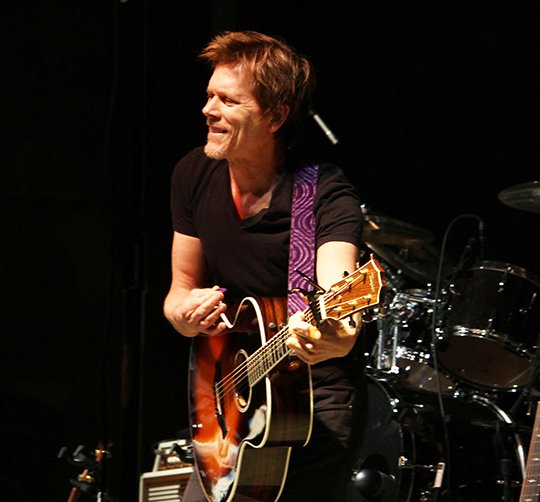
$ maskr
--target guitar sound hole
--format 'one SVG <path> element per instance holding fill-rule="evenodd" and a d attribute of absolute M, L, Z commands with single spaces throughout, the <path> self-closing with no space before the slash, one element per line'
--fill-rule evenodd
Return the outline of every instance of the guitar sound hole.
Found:
<path fill-rule="evenodd" d="M 238 410 L 243 413 L 249 408 L 252 393 L 247 378 L 237 378 L 235 385 L 235 402 Z M 244 364 L 248 357 L 246 350 L 240 350 L 236 355 L 234 360 L 235 366 L 235 373 L 239 366 Z M 238 376 L 244 372 L 241 369 L 237 372 Z"/>

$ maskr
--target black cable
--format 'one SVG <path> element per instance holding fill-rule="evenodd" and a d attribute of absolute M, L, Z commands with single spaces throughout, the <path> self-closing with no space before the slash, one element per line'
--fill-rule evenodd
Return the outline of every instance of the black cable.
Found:
<path fill-rule="evenodd" d="M 457 222 L 463 219 L 476 219 L 479 223 L 479 232 L 483 230 L 483 220 L 477 215 L 465 213 L 457 216 L 448 225 L 443 238 L 436 279 L 431 327 L 431 349 L 434 368 L 437 392 L 436 392 L 443 431 L 444 443 L 444 447 L 446 451 L 445 475 L 448 494 L 451 495 L 451 465 L 450 442 L 447 419 L 444 403 L 442 397 L 442 393 L 437 356 L 437 325 L 440 318 L 439 314 L 441 297 L 441 287 L 446 250 L 448 238 L 453 227 Z"/>

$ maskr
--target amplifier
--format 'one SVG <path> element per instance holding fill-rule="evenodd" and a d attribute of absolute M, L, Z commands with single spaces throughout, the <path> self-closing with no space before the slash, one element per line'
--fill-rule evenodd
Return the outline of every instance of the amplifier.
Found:
<path fill-rule="evenodd" d="M 178 468 L 144 473 L 141 477 L 139 495 L 139 502 L 181 502 L 184 491 L 188 481 L 193 471 L 192 467 Z"/>
<path fill-rule="evenodd" d="M 174 441 L 167 441 L 161 442 L 155 451 L 156 455 L 152 471 L 143 473 L 140 479 L 139 492 L 139 502 L 181 502 L 186 485 L 193 471 L 192 465 L 183 461 L 178 454 L 180 448 L 190 446 L 186 440 L 179 439 Z"/>

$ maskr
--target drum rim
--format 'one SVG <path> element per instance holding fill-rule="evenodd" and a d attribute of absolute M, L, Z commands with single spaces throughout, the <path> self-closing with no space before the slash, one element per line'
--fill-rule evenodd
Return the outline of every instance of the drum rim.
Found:
<path fill-rule="evenodd" d="M 534 273 L 529 271 L 525 268 L 508 262 L 492 261 L 481 261 L 476 266 L 472 266 L 470 270 L 486 270 L 500 272 L 507 272 L 519 277 L 526 279 L 540 287 L 540 276 Z"/>

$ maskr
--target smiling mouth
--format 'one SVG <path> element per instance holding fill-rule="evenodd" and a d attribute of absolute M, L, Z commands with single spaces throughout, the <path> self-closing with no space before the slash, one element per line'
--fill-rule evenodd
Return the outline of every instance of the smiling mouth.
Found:
<path fill-rule="evenodd" d="M 214 126 L 208 126 L 208 133 L 211 134 L 225 134 L 227 131 L 224 129 L 218 128 Z"/>

